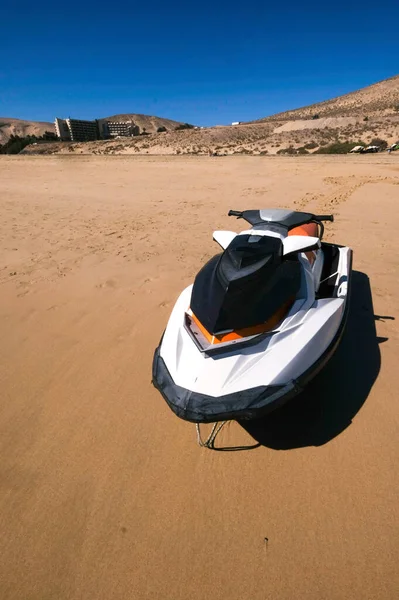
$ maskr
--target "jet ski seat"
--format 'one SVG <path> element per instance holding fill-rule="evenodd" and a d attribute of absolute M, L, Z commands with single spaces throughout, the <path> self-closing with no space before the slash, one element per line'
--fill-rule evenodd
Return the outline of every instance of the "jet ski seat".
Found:
<path fill-rule="evenodd" d="M 213 335 L 226 331 L 234 331 L 251 328 L 268 322 L 276 313 L 280 313 L 282 307 L 287 307 L 286 313 L 299 291 L 301 284 L 301 268 L 297 257 L 284 258 L 281 239 L 267 236 L 238 235 L 229 245 L 223 253 L 212 258 L 199 272 L 194 282 L 191 299 L 191 309 L 196 318 L 209 333 Z"/>

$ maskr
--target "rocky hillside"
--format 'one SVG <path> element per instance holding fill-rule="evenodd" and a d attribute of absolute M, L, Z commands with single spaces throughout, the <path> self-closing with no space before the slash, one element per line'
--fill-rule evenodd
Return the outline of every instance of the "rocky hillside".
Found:
<path fill-rule="evenodd" d="M 173 131 L 184 123 L 160 117 L 140 114 L 129 113 L 127 114 L 119 114 L 110 116 L 100 119 L 100 121 L 115 121 L 119 122 L 124 121 L 131 121 L 138 126 L 141 132 L 145 131 L 148 133 L 155 133 L 160 128 L 164 128 L 168 131 Z"/>
<path fill-rule="evenodd" d="M 204 128 L 181 129 L 178 122 L 140 115 L 129 114 L 111 116 L 109 120 L 132 120 L 140 126 L 142 132 L 144 127 L 148 135 L 109 141 L 48 144 L 27 148 L 24 152 L 47 153 L 103 154 L 202 154 L 215 153 L 219 155 L 244 154 L 256 155 L 273 154 L 307 154 L 341 146 L 339 151 L 348 151 L 348 143 L 367 145 L 371 143 L 384 146 L 399 142 L 399 75 L 344 96 L 303 108 L 282 113 L 254 122 L 231 126 Z M 166 131 L 157 133 L 158 127 L 164 127 Z"/>
<path fill-rule="evenodd" d="M 17 135 L 20 137 L 24 137 L 30 135 L 42 136 L 47 131 L 55 133 L 55 128 L 54 123 L 30 121 L 5 117 L 0 117 L 0 144 L 3 144 L 7 142 L 11 135 Z"/>
<path fill-rule="evenodd" d="M 367 122 L 353 117 L 321 118 L 317 120 L 273 121 L 235 126 L 217 127 L 200 129 L 178 130 L 115 140 L 104 140 L 93 142 L 67 142 L 49 143 L 25 148 L 24 153 L 57 154 L 93 154 L 104 155 L 125 154 L 182 155 L 186 154 L 197 155 L 206 155 L 213 152 L 219 155 L 245 154 L 252 155 L 279 154 L 284 153 L 293 154 L 297 153 L 306 154 L 315 152 L 334 144 L 348 141 L 367 144 L 376 138 L 381 138 L 389 144 L 399 141 L 399 116 L 392 117 L 370 117 Z"/>
<path fill-rule="evenodd" d="M 274 121 L 280 121 L 304 119 L 310 119 L 316 116 L 323 117 L 378 117 L 392 115 L 399 115 L 399 75 L 391 78 L 339 97 L 319 103 L 293 110 L 288 111 L 258 120 L 257 122 Z"/>

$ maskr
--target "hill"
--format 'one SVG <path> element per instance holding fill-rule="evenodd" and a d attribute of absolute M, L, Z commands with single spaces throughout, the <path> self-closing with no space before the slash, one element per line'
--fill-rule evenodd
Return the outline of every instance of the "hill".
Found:
<path fill-rule="evenodd" d="M 55 128 L 54 123 L 48 122 L 38 122 L 6 117 L 0 117 L 0 144 L 6 143 L 11 135 L 17 135 L 23 137 L 30 135 L 42 136 L 47 131 L 55 133 Z M 155 133 L 159 128 L 163 128 L 167 131 L 173 131 L 177 128 L 184 126 L 185 124 L 181 122 L 159 117 L 132 113 L 127 114 L 119 114 L 99 119 L 100 123 L 107 120 L 112 121 L 132 121 L 139 127 L 140 132 Z"/>
<path fill-rule="evenodd" d="M 27 147 L 26 152 L 44 153 L 109 154 L 199 154 L 216 153 L 220 155 L 243 154 L 259 155 L 270 154 L 305 154 L 333 149 L 347 152 L 348 144 L 373 144 L 385 146 L 399 141 L 399 75 L 343 96 L 305 107 L 281 113 L 255 121 L 234 126 L 222 126 L 206 128 L 182 129 L 179 122 L 136 114 L 125 114 L 108 117 L 109 120 L 132 120 L 150 135 L 118 140 L 95 142 L 46 144 L 40 147 Z M 159 127 L 164 127 L 167 131 L 163 133 L 156 133 Z"/>
<path fill-rule="evenodd" d="M 5 117 L 0 117 L 0 144 L 7 142 L 11 135 L 17 135 L 20 137 L 24 137 L 30 135 L 42 136 L 47 131 L 55 133 L 55 128 L 54 123 L 48 122 L 37 122 Z"/>
<path fill-rule="evenodd" d="M 141 132 L 145 131 L 148 133 L 155 133 L 160 128 L 164 128 L 168 131 L 172 131 L 184 124 L 181 122 L 155 116 L 143 115 L 145 114 L 126 113 L 128 114 L 119 114 L 106 117 L 99 119 L 99 121 L 114 121 L 118 122 L 125 121 L 131 121 L 138 126 Z"/>
<path fill-rule="evenodd" d="M 301 108 L 291 110 L 260 119 L 254 122 L 277 121 L 281 121 L 313 118 L 316 114 L 320 117 L 341 117 L 378 116 L 399 115 L 399 74 L 397 76 L 390 78 L 345 95 Z"/>

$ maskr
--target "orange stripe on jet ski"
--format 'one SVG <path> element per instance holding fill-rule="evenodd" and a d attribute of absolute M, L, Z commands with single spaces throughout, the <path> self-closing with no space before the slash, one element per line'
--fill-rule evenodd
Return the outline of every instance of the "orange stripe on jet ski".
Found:
<path fill-rule="evenodd" d="M 316 223 L 308 223 L 292 229 L 288 231 L 288 236 L 294 235 L 305 236 L 318 237 L 318 227 Z"/>
<path fill-rule="evenodd" d="M 301 236 L 305 236 L 318 237 L 318 227 L 316 223 L 308 223 L 292 229 L 288 231 L 288 236 L 295 235 Z M 315 256 L 314 252 L 306 252 L 305 254 L 312 266 L 315 260 Z"/>
<path fill-rule="evenodd" d="M 192 318 L 208 342 L 212 344 L 217 344 L 244 338 L 270 331 L 280 323 L 286 315 L 294 302 L 294 298 L 292 298 L 285 303 L 264 323 L 251 327 L 240 329 L 227 334 L 215 335 L 209 333 L 196 316 L 192 312 Z"/>

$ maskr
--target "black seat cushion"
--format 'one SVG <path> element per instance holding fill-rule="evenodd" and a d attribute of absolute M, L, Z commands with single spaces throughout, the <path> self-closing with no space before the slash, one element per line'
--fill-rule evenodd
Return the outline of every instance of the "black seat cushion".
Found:
<path fill-rule="evenodd" d="M 238 235 L 223 253 L 214 257 L 199 271 L 194 283 L 190 308 L 209 333 L 216 334 L 222 331 L 242 329 L 263 323 L 273 316 L 275 312 L 299 291 L 301 278 L 300 265 L 297 260 L 283 260 L 281 239 L 266 236 Z"/>

